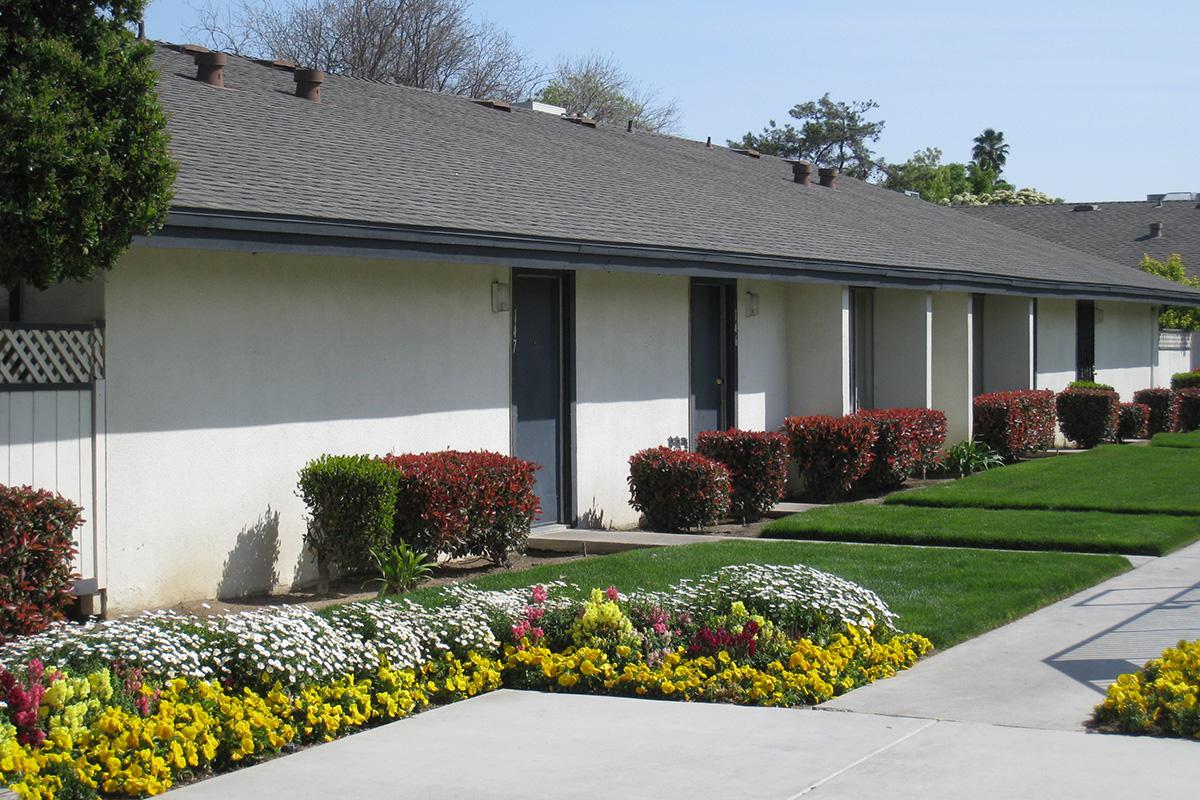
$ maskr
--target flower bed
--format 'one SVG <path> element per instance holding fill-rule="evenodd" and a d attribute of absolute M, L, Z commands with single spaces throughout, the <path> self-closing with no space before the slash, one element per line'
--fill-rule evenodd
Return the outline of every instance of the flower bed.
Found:
<path fill-rule="evenodd" d="M 507 686 L 769 705 L 794 705 L 821 701 L 905 668 L 930 649 L 928 639 L 894 630 L 893 616 L 877 596 L 854 583 L 802 566 L 738 565 L 677 584 L 666 592 L 621 594 L 612 586 L 580 602 L 577 588 L 561 584 L 492 592 L 462 584 L 442 589 L 442 607 L 428 608 L 408 600 L 347 604 L 318 614 L 306 609 L 272 609 L 204 619 L 162 612 L 91 626 L 60 626 L 0 647 L 0 700 L 0 779 L 26 798 L 154 795 L 183 780 L 248 764 L 304 744 L 323 741 L 441 704 Z"/>
<path fill-rule="evenodd" d="M 1108 689 L 1105 699 L 1095 710 L 1092 723 L 1099 727 L 1126 733 L 1174 736 L 1200 739 L 1200 641 L 1180 642 L 1175 648 L 1169 648 L 1159 657 L 1148 662 L 1136 673 L 1120 675 Z"/>

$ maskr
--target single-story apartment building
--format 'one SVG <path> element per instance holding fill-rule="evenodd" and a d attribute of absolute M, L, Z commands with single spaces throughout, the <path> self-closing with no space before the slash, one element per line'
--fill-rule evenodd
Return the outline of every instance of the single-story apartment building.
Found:
<path fill-rule="evenodd" d="M 22 293 L 20 321 L 4 326 L 0 480 L 55 488 L 83 503 L 89 520 L 81 542 L 82 591 L 103 591 L 118 611 L 305 583 L 314 573 L 303 547 L 304 508 L 294 493 L 298 468 L 319 454 L 487 448 L 537 460 L 545 524 L 632 526 L 638 521 L 628 504 L 627 458 L 640 448 L 690 445 L 698 431 L 717 428 L 775 429 L 788 414 L 847 413 L 859 407 L 932 406 L 947 412 L 952 442 L 971 436 L 972 396 L 982 391 L 1064 385 L 1091 372 L 1127 393 L 1165 380 L 1155 361 L 1155 309 L 1163 303 L 1200 303 L 1199 294 L 1113 262 L 804 164 L 593 121 L 162 45 L 156 55 L 179 175 L 168 226 L 135 244 L 114 270 L 90 282 Z"/>
<path fill-rule="evenodd" d="M 1150 194 L 1145 201 L 1129 201 L 1017 206 L 967 206 L 959 208 L 965 213 L 1128 266 L 1136 268 L 1146 255 L 1163 262 L 1175 254 L 1180 256 L 1189 276 L 1200 277 L 1200 193 L 1184 191 Z M 1159 365 L 1164 375 L 1200 367 L 1200 349 L 1195 332 L 1165 329 L 1160 331 Z"/>

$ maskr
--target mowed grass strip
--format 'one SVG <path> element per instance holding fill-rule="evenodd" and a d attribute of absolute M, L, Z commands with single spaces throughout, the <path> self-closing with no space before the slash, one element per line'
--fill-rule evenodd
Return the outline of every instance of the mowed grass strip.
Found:
<path fill-rule="evenodd" d="M 1195 432 L 1183 433 L 1161 432 L 1152 437 L 1150 444 L 1155 447 L 1194 449 L 1200 448 L 1200 430 Z"/>
<path fill-rule="evenodd" d="M 1004 510 L 851 504 L 818 508 L 777 520 L 766 527 L 762 535 L 773 538 L 943 546 L 1136 554 L 1160 556 L 1200 539 L 1200 518 L 1163 515 L 1138 515 L 1086 512 Z"/>
<path fill-rule="evenodd" d="M 926 548 L 884 545 L 831 544 L 782 541 L 722 541 L 692 545 L 641 550 L 535 567 L 529 570 L 493 573 L 470 582 L 482 589 L 504 589 L 560 580 L 578 585 L 581 593 L 614 585 L 621 591 L 666 589 L 683 578 L 695 578 L 730 564 L 803 564 L 850 579 L 876 592 L 899 616 L 898 627 L 927 636 L 941 649 L 989 630 L 1129 569 L 1129 562 L 1121 556 L 1044 552 L 1021 552 L 959 548 Z M 418 591 L 404 596 L 427 605 L 444 605 L 448 600 L 438 587 Z"/>
<path fill-rule="evenodd" d="M 994 469 L 946 484 L 892 494 L 884 504 L 1000 509 L 1090 510 L 1132 514 L 1200 515 L 1200 454 L 1181 448 L 1107 445 L 1085 453 L 1058 455 Z"/>

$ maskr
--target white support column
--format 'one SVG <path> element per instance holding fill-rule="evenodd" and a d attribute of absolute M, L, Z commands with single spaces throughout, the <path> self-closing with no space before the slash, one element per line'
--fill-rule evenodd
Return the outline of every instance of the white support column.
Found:
<path fill-rule="evenodd" d="M 932 406 L 946 413 L 948 427 L 947 440 L 951 444 L 971 438 L 973 423 L 973 302 L 970 294 L 955 292 L 938 292 L 933 296 L 932 331 Z"/>

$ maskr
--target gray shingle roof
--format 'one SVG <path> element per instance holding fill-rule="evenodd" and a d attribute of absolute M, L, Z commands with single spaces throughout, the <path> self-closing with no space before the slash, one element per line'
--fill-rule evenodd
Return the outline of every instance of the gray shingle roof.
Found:
<path fill-rule="evenodd" d="M 1094 203 L 1095 211 L 1074 211 L 1076 204 L 1019 206 L 961 207 L 961 211 L 980 219 L 984 219 L 1135 268 L 1145 254 L 1162 261 L 1174 253 L 1180 254 L 1190 275 L 1200 275 L 1200 208 L 1196 201 L 1180 201 L 1157 203 L 1135 201 Z M 1149 235 L 1152 222 L 1163 222 L 1163 236 L 1154 239 Z"/>
<path fill-rule="evenodd" d="M 463 98 L 331 75 L 326 79 L 320 104 L 295 97 L 292 72 L 230 56 L 223 90 L 196 81 L 192 57 L 161 45 L 156 52 L 160 96 L 169 114 L 173 157 L 180 163 L 174 202 L 176 208 L 342 220 L 390 225 L 835 262 L 1035 280 L 1132 289 L 1145 294 L 1179 287 L 1108 261 L 843 176 L 836 190 L 794 183 L 788 162 L 768 157 L 758 159 L 687 140 L 603 125 L 590 129 L 538 111 L 498 111 Z"/>

